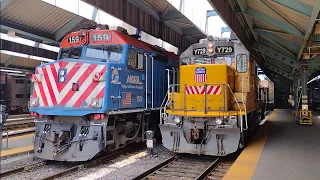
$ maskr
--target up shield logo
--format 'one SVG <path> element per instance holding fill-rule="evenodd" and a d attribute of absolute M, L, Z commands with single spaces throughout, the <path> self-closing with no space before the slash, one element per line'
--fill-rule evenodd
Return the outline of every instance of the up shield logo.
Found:
<path fill-rule="evenodd" d="M 205 67 L 197 67 L 195 70 L 195 75 L 194 80 L 199 83 L 203 83 L 206 82 L 207 78 L 206 69 Z"/>

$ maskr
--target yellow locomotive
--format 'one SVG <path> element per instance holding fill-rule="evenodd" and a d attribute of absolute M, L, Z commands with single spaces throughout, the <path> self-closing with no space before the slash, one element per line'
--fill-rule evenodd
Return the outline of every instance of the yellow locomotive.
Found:
<path fill-rule="evenodd" d="M 249 51 L 241 44 L 237 42 L 232 42 L 227 39 L 210 37 L 203 39 L 198 43 L 192 45 L 180 55 L 180 71 L 167 72 L 172 83 L 169 84 L 168 95 L 163 104 L 163 108 L 161 111 L 161 121 L 159 126 L 161 132 L 163 145 L 168 149 L 174 152 L 180 153 L 201 154 L 217 156 L 224 156 L 234 152 L 245 145 L 249 134 L 256 128 L 261 120 L 261 109 L 262 102 L 258 100 L 258 80 L 256 64 L 251 60 Z M 177 82 L 171 80 L 178 76 Z"/>

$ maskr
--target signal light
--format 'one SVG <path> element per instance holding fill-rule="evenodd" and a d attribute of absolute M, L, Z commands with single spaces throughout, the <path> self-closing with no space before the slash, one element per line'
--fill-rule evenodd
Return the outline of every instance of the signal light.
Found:
<path fill-rule="evenodd" d="M 32 74 L 32 82 L 36 82 L 40 83 L 42 80 L 42 75 L 40 74 Z"/>
<path fill-rule="evenodd" d="M 105 73 L 104 73 L 97 72 L 93 74 L 92 80 L 96 82 L 103 81 L 105 81 Z"/>
<path fill-rule="evenodd" d="M 107 115 L 103 114 L 93 114 L 93 116 L 92 116 L 94 120 L 98 120 L 103 119 L 107 117 Z"/>

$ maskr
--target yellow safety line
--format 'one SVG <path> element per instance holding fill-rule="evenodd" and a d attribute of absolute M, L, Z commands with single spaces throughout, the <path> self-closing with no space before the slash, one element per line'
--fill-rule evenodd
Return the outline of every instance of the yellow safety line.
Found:
<path fill-rule="evenodd" d="M 34 136 L 34 133 L 31 133 L 29 134 L 18 136 L 8 138 L 9 141 L 17 139 L 26 138 L 27 137 Z M 2 141 L 6 141 L 6 137 L 5 136 L 1 137 L 3 138 Z"/>
<path fill-rule="evenodd" d="M 270 115 L 268 119 L 257 133 L 250 142 L 245 148 L 231 167 L 227 173 L 224 177 L 223 180 L 247 180 L 251 179 L 254 173 L 256 168 L 262 152 L 270 130 L 271 125 L 269 121 L 274 121 L 278 110 L 274 110 L 272 114 Z"/>
<path fill-rule="evenodd" d="M 24 147 L 16 148 L 8 150 L 0 151 L 0 155 L 1 153 L 0 157 L 8 156 L 21 153 L 30 151 L 34 149 L 33 146 L 26 146 Z"/>

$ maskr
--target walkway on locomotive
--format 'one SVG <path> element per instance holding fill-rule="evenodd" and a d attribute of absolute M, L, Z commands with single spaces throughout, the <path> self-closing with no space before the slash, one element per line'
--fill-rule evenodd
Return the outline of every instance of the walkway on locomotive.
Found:
<path fill-rule="evenodd" d="M 62 42 L 58 60 L 54 62 L 38 66 L 36 70 L 36 74 L 32 77 L 34 84 L 33 98 L 31 98 L 31 112 L 35 112 L 45 115 L 74 115 L 75 110 L 79 116 L 93 113 L 102 113 L 110 111 L 115 111 L 127 109 L 139 109 L 154 108 L 159 107 L 167 90 L 165 81 L 166 77 L 165 68 L 177 66 L 178 61 L 175 61 L 175 56 L 167 52 L 159 50 L 151 45 L 142 42 L 132 37 L 113 30 L 88 30 L 82 36 L 81 32 L 75 32 L 67 35 Z M 148 86 L 146 94 L 146 85 Z M 145 102 L 147 97 L 148 103 Z"/>

